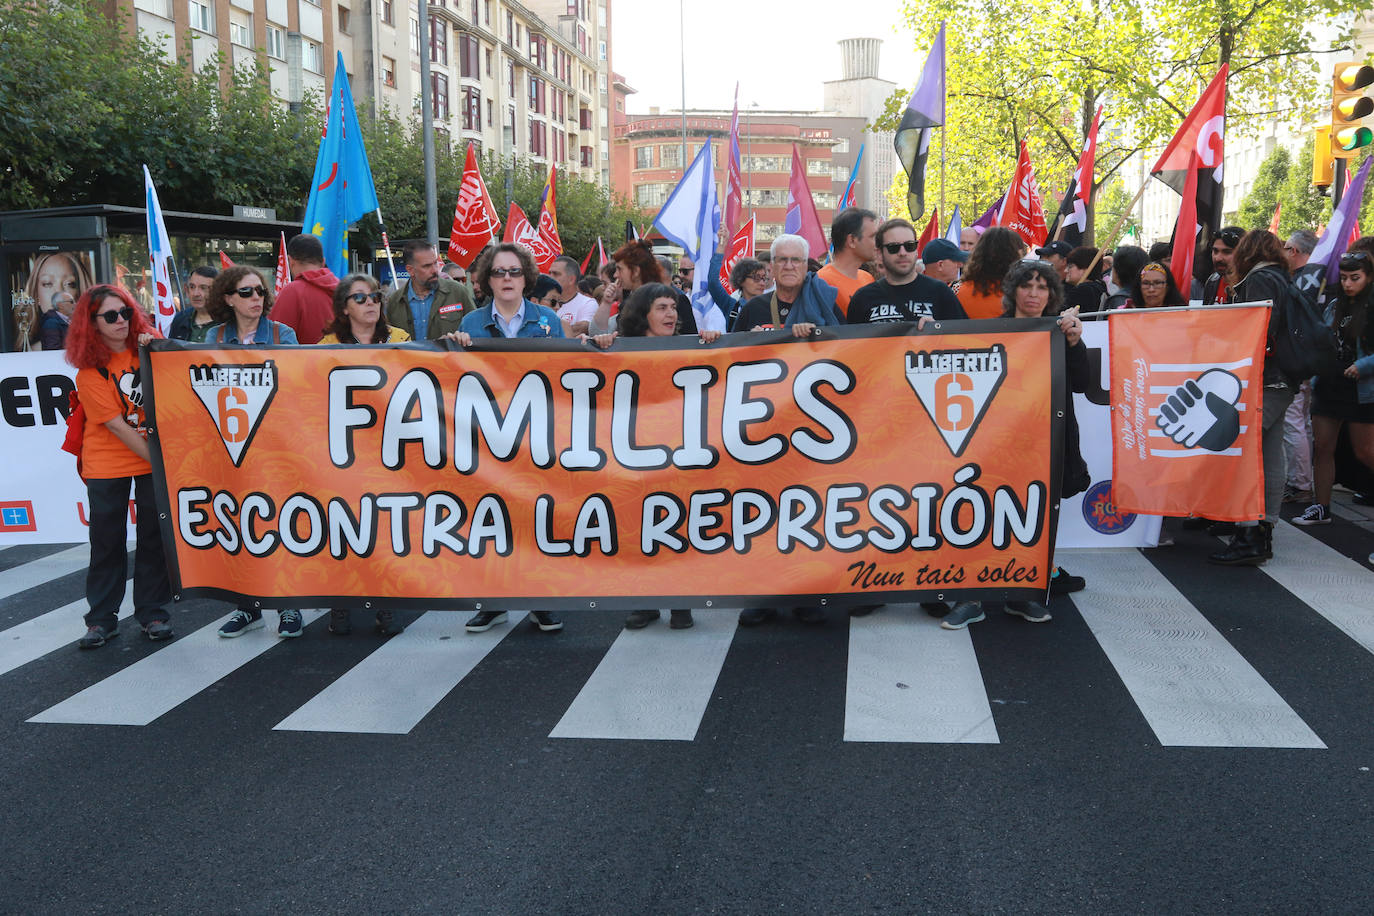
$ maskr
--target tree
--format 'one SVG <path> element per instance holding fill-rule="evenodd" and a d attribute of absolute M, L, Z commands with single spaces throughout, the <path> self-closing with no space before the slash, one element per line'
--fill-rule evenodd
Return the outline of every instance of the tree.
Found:
<path fill-rule="evenodd" d="M 1325 90 L 1306 51 L 1328 50 L 1350 37 L 1349 18 L 1336 0 L 1291 4 L 1273 0 L 1202 0 L 1198 3 L 1167 3 L 1163 0 L 1087 0 L 1067 5 L 1029 6 L 1005 0 L 906 0 L 902 15 L 923 47 L 942 21 L 947 21 L 947 122 L 934 137 L 927 184 L 938 188 L 939 149 L 947 143 L 949 191 L 967 213 L 988 205 L 1009 183 L 1020 141 L 1027 137 L 1046 203 L 1066 185 L 1097 104 L 1104 105 L 1104 130 L 1099 138 L 1096 185 L 1100 189 L 1132 154 L 1152 150 L 1168 138 L 1222 62 L 1230 65 L 1227 131 L 1233 136 L 1254 132 L 1261 122 L 1278 116 L 1303 121 L 1314 115 Z M 877 123 L 880 129 L 893 129 L 911 89 L 896 92 Z M 1338 34 L 1331 47 L 1312 37 L 1319 26 Z"/>
<path fill-rule="evenodd" d="M 1251 190 L 1241 202 L 1236 219 L 1237 224 L 1248 229 L 1267 228 L 1272 220 L 1275 208 L 1280 202 L 1283 187 L 1291 170 L 1291 156 L 1287 148 L 1277 144 L 1259 167 Z"/>

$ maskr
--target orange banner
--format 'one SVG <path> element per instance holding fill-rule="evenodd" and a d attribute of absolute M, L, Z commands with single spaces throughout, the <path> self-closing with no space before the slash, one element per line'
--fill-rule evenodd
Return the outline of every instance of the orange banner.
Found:
<path fill-rule="evenodd" d="M 1120 510 L 1157 515 L 1196 515 L 1215 520 L 1240 521 L 1264 518 L 1261 431 L 1263 400 L 1262 376 L 1269 310 L 1264 304 L 1168 310 L 1125 310 L 1110 313 L 1110 361 L 1115 503 Z"/>
<path fill-rule="evenodd" d="M 571 341 L 484 340 L 465 352 L 426 343 L 386 347 L 216 348 L 156 340 L 147 355 L 157 484 L 176 591 L 284 606 L 329 606 L 375 600 L 399 607 L 464 608 L 709 607 L 952 597 L 1027 598 L 1046 594 L 1060 475 L 1063 339 L 1049 320 L 945 323 L 945 333 L 915 333 L 912 324 L 845 328 L 802 342 L 784 332 L 729 335 L 710 347 L 691 337 L 617 341 L 609 352 Z"/>

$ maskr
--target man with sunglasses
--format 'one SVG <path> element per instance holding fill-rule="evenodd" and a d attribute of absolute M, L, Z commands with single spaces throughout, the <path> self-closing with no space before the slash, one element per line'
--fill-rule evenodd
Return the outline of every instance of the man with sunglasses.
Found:
<path fill-rule="evenodd" d="M 333 296 L 339 280 L 326 265 L 323 246 L 319 238 L 308 234 L 300 234 L 287 241 L 286 254 L 292 279 L 277 296 L 273 311 L 273 319 L 292 328 L 301 344 L 317 344 L 323 335 L 325 327 L 333 321 Z"/>
<path fill-rule="evenodd" d="M 938 279 L 917 271 L 917 233 L 910 222 L 900 217 L 884 222 L 875 235 L 876 245 L 886 278 L 859 289 L 852 298 L 847 311 L 847 323 L 853 324 L 903 321 L 914 322 L 923 318 L 955 320 L 967 317 L 954 293 L 943 279 L 947 272 L 943 265 L 948 265 L 956 277 L 958 264 L 967 260 L 968 255 L 951 242 L 941 238 L 930 242 L 923 253 L 929 275 L 931 265 L 942 265 L 935 271 L 941 275 Z"/>
<path fill-rule="evenodd" d="M 404 329 L 415 340 L 434 340 L 459 330 L 463 317 L 474 310 L 475 302 L 470 285 L 456 281 L 442 274 L 437 248 L 422 240 L 406 242 L 403 251 L 403 262 L 409 275 L 406 285 L 391 294 L 386 305 L 386 318 L 391 327 Z"/>
<path fill-rule="evenodd" d="M 1204 284 L 1203 303 L 1209 305 L 1230 302 L 1231 292 L 1226 278 L 1230 270 L 1233 251 L 1246 231 L 1241 227 L 1229 226 L 1219 230 L 1213 238 L 1210 249 L 1214 271 Z"/>

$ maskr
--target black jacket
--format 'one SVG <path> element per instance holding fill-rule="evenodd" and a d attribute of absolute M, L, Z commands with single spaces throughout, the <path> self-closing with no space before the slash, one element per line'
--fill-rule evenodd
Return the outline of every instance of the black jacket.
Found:
<path fill-rule="evenodd" d="M 1065 369 L 1068 386 L 1065 403 L 1064 451 L 1060 498 L 1068 498 L 1087 490 L 1091 483 L 1090 472 L 1081 453 L 1081 436 L 1074 409 L 1073 392 L 1085 393 L 1091 390 L 1092 377 L 1087 347 L 1080 341 L 1075 345 L 1066 345 Z"/>
<path fill-rule="evenodd" d="M 1287 381 L 1275 361 L 1271 356 L 1275 334 L 1283 325 L 1282 317 L 1288 308 L 1290 280 L 1286 271 L 1274 262 L 1262 262 L 1254 267 L 1231 291 L 1230 301 L 1235 303 L 1254 302 L 1269 300 L 1273 302 L 1270 314 L 1266 341 L 1263 383 L 1267 386 Z"/>

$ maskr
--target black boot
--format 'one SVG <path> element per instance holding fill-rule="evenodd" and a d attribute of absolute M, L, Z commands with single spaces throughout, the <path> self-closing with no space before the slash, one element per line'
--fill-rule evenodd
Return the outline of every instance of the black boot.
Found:
<path fill-rule="evenodd" d="M 1267 521 L 1260 521 L 1259 528 L 1262 548 L 1265 560 L 1273 559 L 1273 536 L 1274 524 Z"/>
<path fill-rule="evenodd" d="M 1228 547 L 1222 551 L 1208 557 L 1209 562 L 1220 565 L 1237 566 L 1241 565 L 1256 566 L 1262 565 L 1272 554 L 1267 551 L 1265 534 L 1262 526 L 1237 527 L 1236 533 Z"/>

